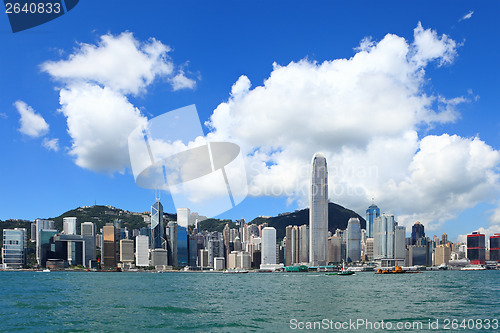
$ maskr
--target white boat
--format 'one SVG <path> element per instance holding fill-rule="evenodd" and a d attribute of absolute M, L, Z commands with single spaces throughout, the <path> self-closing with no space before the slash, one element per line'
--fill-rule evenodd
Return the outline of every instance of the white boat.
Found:
<path fill-rule="evenodd" d="M 460 269 L 463 271 L 471 271 L 482 270 L 486 270 L 486 268 L 482 265 L 469 265 Z"/>

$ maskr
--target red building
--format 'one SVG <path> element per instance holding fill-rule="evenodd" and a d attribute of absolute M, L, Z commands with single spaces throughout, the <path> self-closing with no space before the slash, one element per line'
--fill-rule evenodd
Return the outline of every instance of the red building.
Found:
<path fill-rule="evenodd" d="M 470 261 L 471 264 L 475 264 L 477 265 L 481 264 L 485 264 L 485 235 L 478 232 L 474 232 L 467 236 L 467 257 Z"/>
<path fill-rule="evenodd" d="M 500 233 L 493 234 L 495 235 L 490 236 L 490 260 L 493 261 L 500 261 Z"/>

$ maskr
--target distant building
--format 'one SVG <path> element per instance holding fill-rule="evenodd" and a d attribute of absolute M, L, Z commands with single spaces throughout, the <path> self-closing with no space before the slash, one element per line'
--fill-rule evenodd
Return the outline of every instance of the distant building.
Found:
<path fill-rule="evenodd" d="M 367 238 L 366 241 L 365 248 L 365 252 L 366 260 L 368 261 L 372 261 L 373 259 L 374 242 L 374 238 Z"/>
<path fill-rule="evenodd" d="M 406 256 L 406 228 L 402 226 L 398 226 L 397 222 L 394 220 L 394 216 L 384 214 L 374 219 L 373 259 L 374 261 L 378 261 L 383 266 L 387 266 L 404 265 Z"/>
<path fill-rule="evenodd" d="M 412 226 L 411 241 L 411 245 L 416 245 L 419 239 L 425 237 L 424 226 L 418 221 Z"/>
<path fill-rule="evenodd" d="M 223 270 L 225 267 L 225 261 L 224 257 L 215 257 L 214 260 L 214 270 Z"/>
<path fill-rule="evenodd" d="M 188 208 L 177 208 L 177 222 L 178 226 L 180 226 L 186 228 L 190 225 L 189 221 L 190 213 L 190 209 Z"/>
<path fill-rule="evenodd" d="M 136 266 L 141 267 L 145 267 L 149 266 L 149 237 L 145 235 L 140 235 L 136 237 Z"/>
<path fill-rule="evenodd" d="M 157 267 L 158 266 L 163 267 L 168 266 L 168 251 L 164 249 L 160 249 L 158 248 L 156 249 L 152 249 L 151 252 L 151 266 Z"/>
<path fill-rule="evenodd" d="M 366 229 L 367 237 L 372 238 L 374 237 L 374 219 L 380 216 L 380 208 L 373 203 L 370 205 L 366 211 Z"/>
<path fill-rule="evenodd" d="M 500 233 L 495 233 L 494 235 L 490 236 L 490 260 L 493 261 L 500 261 Z"/>
<path fill-rule="evenodd" d="M 159 199 L 151 206 L 151 235 L 150 239 L 151 243 L 151 249 L 162 248 L 166 248 L 164 245 L 164 238 L 165 238 L 164 234 L 163 211 L 163 207 Z"/>
<path fill-rule="evenodd" d="M 75 217 L 64 217 L 63 220 L 63 233 L 67 235 L 76 235 L 77 233 L 77 218 Z"/>
<path fill-rule="evenodd" d="M 435 256 L 434 265 L 438 266 L 443 265 L 448 265 L 451 258 L 451 247 L 447 244 L 440 244 L 442 245 L 438 245 L 435 249 Z"/>
<path fill-rule="evenodd" d="M 361 227 L 360 222 L 358 218 L 350 218 L 348 222 L 347 233 L 346 253 L 347 261 L 357 262 L 361 260 Z"/>
<path fill-rule="evenodd" d="M 409 266 L 417 266 L 415 265 L 424 266 L 432 266 L 432 246 L 430 241 L 423 245 L 413 245 L 409 246 L 408 250 Z"/>
<path fill-rule="evenodd" d="M 200 249 L 198 258 L 199 264 L 198 264 L 202 269 L 211 267 L 210 263 L 209 262 L 209 251 L 205 249 Z"/>
<path fill-rule="evenodd" d="M 299 241 L 298 258 L 298 262 L 301 263 L 308 263 L 309 261 L 309 226 L 307 225 L 303 225 L 298 228 L 299 234 Z"/>
<path fill-rule="evenodd" d="M 96 260 L 96 226 L 94 223 L 90 222 L 83 222 L 81 225 L 81 234 L 83 237 L 85 241 L 85 252 L 86 252 L 85 256 L 87 260 Z M 86 262 L 85 265 L 88 265 L 88 262 Z"/>
<path fill-rule="evenodd" d="M 309 254 L 310 265 L 314 266 L 325 265 L 327 261 L 328 243 L 328 175 L 326 158 L 320 153 L 316 153 L 313 157 L 312 161 L 311 184 L 309 220 L 309 233 L 310 237 L 309 246 L 310 247 Z"/>
<path fill-rule="evenodd" d="M 114 225 L 107 223 L 103 228 L 103 242 L 101 252 L 101 264 L 102 268 L 107 269 L 112 269 L 116 268 L 117 264 L 116 252 L 117 244 L 117 240 L 116 233 Z"/>
<path fill-rule="evenodd" d="M 127 239 L 123 239 L 121 240 L 120 241 L 120 262 L 125 263 L 132 263 L 134 260 L 134 241 L 132 240 Z"/>
<path fill-rule="evenodd" d="M 332 236 L 328 238 L 328 262 L 331 263 L 338 263 L 342 261 L 341 252 L 341 247 L 342 241 L 341 237 L 336 236 Z"/>
<path fill-rule="evenodd" d="M 43 241 L 49 242 L 45 238 L 42 242 L 41 231 L 42 230 L 48 230 L 53 231 L 57 234 L 57 230 L 55 230 L 54 221 L 50 220 L 38 219 L 35 220 L 36 230 L 36 257 L 38 264 L 38 265 L 42 265 L 42 257 L 41 250 Z M 46 259 L 45 260 L 43 266 L 44 268 Z M 52 235 L 54 234 L 53 232 Z"/>
<path fill-rule="evenodd" d="M 13 229 L 3 229 L 3 236 L 2 261 L 5 268 L 23 268 L 26 262 L 26 258 L 27 236 L 26 229 L 22 228 L 15 228 Z"/>
<path fill-rule="evenodd" d="M 261 264 L 277 264 L 276 257 L 276 229 L 273 227 L 265 227 L 262 231 L 262 253 Z"/>
<path fill-rule="evenodd" d="M 478 232 L 472 232 L 472 234 L 467 235 L 467 258 L 470 260 L 471 264 L 485 264 L 485 235 Z"/>

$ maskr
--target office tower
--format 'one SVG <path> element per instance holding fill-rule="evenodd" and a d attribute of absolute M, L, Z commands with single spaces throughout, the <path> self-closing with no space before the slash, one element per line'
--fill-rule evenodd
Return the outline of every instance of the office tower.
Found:
<path fill-rule="evenodd" d="M 164 248 L 164 234 L 163 211 L 163 207 L 158 198 L 155 203 L 151 207 L 151 236 L 150 240 L 152 249 L 157 248 Z"/>
<path fill-rule="evenodd" d="M 30 238 L 31 242 L 36 242 L 36 223 L 34 222 L 32 222 L 30 226 L 31 226 L 31 236 Z"/>
<path fill-rule="evenodd" d="M 188 266 L 192 267 L 196 267 L 197 265 L 197 255 L 198 251 L 197 242 L 197 238 L 193 235 L 188 235 L 188 244 L 187 242 L 188 248 Z"/>
<path fill-rule="evenodd" d="M 77 218 L 75 217 L 64 217 L 63 220 L 63 233 L 67 235 L 76 235 L 77 233 Z"/>
<path fill-rule="evenodd" d="M 234 250 L 237 251 L 241 251 L 242 249 L 242 244 L 239 236 L 237 236 L 234 241 L 233 244 Z"/>
<path fill-rule="evenodd" d="M 373 260 L 374 242 L 374 238 L 367 238 L 366 240 L 365 249 L 365 253 L 366 259 L 367 261 L 371 261 Z"/>
<path fill-rule="evenodd" d="M 346 253 L 347 261 L 357 262 L 361 260 L 361 229 L 360 222 L 358 218 L 350 218 L 348 222 L 347 231 Z"/>
<path fill-rule="evenodd" d="M 285 265 L 290 267 L 293 263 L 292 254 L 292 232 L 293 226 L 287 226 L 285 230 L 286 243 L 285 246 L 286 247 L 285 252 Z"/>
<path fill-rule="evenodd" d="M 178 226 L 180 226 L 186 228 L 190 225 L 189 221 L 190 213 L 190 209 L 188 208 L 177 208 L 177 222 Z"/>
<path fill-rule="evenodd" d="M 178 235 L 177 236 L 178 228 L 178 224 L 172 221 L 168 223 L 167 228 L 166 242 L 168 253 L 168 265 L 175 267 L 179 266 L 178 265 L 178 255 L 177 251 L 178 247 L 177 245 Z"/>
<path fill-rule="evenodd" d="M 51 259 L 51 241 L 54 236 L 58 234 L 58 230 L 48 229 L 37 230 L 37 253 L 38 257 L 37 258 L 38 265 L 45 268 L 47 259 Z M 64 253 L 66 253 L 67 249 L 66 250 Z"/>
<path fill-rule="evenodd" d="M 490 236 L 490 260 L 493 261 L 500 261 L 500 233 L 495 233 L 494 235 Z"/>
<path fill-rule="evenodd" d="M 327 261 L 328 243 L 327 244 L 328 232 L 328 176 L 326 159 L 322 153 L 316 153 L 312 160 L 310 203 L 309 220 L 310 245 L 309 256 L 311 266 L 325 265 Z"/>
<path fill-rule="evenodd" d="M 177 267 L 183 267 L 188 266 L 189 261 L 189 257 L 188 240 L 187 228 L 178 225 L 177 228 Z"/>
<path fill-rule="evenodd" d="M 249 238 L 251 239 L 253 235 L 253 237 L 260 237 L 259 234 L 259 229 L 257 225 L 255 224 L 250 224 L 248 227 Z"/>
<path fill-rule="evenodd" d="M 225 267 L 225 259 L 222 257 L 215 257 L 214 260 L 214 270 L 223 270 Z"/>
<path fill-rule="evenodd" d="M 301 263 L 308 263 L 309 261 L 309 226 L 307 225 L 303 225 L 299 227 L 299 253 L 298 262 Z"/>
<path fill-rule="evenodd" d="M 268 264 L 276 264 L 276 229 L 273 227 L 265 227 L 262 231 L 262 246 L 261 259 L 261 263 L 265 265 Z"/>
<path fill-rule="evenodd" d="M 428 241 L 425 245 L 412 245 L 408 247 L 409 259 L 409 265 L 412 266 L 420 265 L 421 266 L 428 266 L 432 265 L 432 247 Z"/>
<path fill-rule="evenodd" d="M 81 234 L 85 242 L 85 255 L 86 259 L 85 266 L 89 265 L 88 264 L 88 260 L 96 260 L 96 225 L 91 222 L 85 222 L 81 224 Z"/>
<path fill-rule="evenodd" d="M 395 226 L 394 235 L 394 254 L 393 258 L 396 259 L 405 260 L 406 256 L 406 227 L 402 226 Z"/>
<path fill-rule="evenodd" d="M 121 240 L 120 241 L 120 262 L 129 264 L 133 262 L 134 260 L 134 241 L 132 240 L 127 239 L 123 239 Z"/>
<path fill-rule="evenodd" d="M 213 232 L 209 234 L 208 239 L 207 249 L 208 251 L 208 262 L 211 268 L 213 266 L 215 256 L 216 257 L 223 257 L 224 255 L 224 245 L 222 233 L 218 232 Z"/>
<path fill-rule="evenodd" d="M 471 232 L 473 234 L 467 235 L 467 258 L 470 260 L 471 264 L 485 264 L 485 235 L 478 232 Z"/>
<path fill-rule="evenodd" d="M 291 242 L 292 260 L 292 264 L 295 264 L 299 262 L 299 230 L 297 226 L 293 226 L 292 228 L 292 232 L 291 237 L 292 237 Z"/>
<path fill-rule="evenodd" d="M 164 249 L 158 248 L 156 249 L 152 249 L 151 252 L 151 263 L 150 265 L 155 267 L 158 266 L 167 266 L 168 264 L 168 251 Z"/>
<path fill-rule="evenodd" d="M 224 249 L 224 257 L 226 260 L 225 262 L 227 263 L 227 261 L 230 251 L 230 245 L 229 245 L 231 241 L 230 238 L 230 229 L 228 224 L 226 224 L 223 230 Z"/>
<path fill-rule="evenodd" d="M 102 268 L 107 269 L 112 269 L 116 268 L 116 247 L 117 241 L 115 228 L 113 224 L 107 223 L 103 228 L 103 245 L 101 251 L 101 258 L 102 256 L 101 262 Z"/>
<path fill-rule="evenodd" d="M 244 269 L 250 269 L 251 267 L 251 258 L 250 253 L 249 253 L 245 251 L 240 251 L 242 252 L 238 252 L 237 259 L 237 268 Z"/>
<path fill-rule="evenodd" d="M 140 235 L 136 237 L 136 266 L 141 267 L 145 267 L 149 266 L 149 237 L 145 235 Z"/>
<path fill-rule="evenodd" d="M 41 235 L 40 231 L 43 230 L 48 230 L 57 232 L 55 229 L 54 225 L 54 221 L 50 220 L 37 219 L 35 220 L 36 228 L 36 258 L 39 266 L 40 264 L 41 266 L 41 252 L 40 252 L 42 244 L 43 243 L 40 235 Z"/>
<path fill-rule="evenodd" d="M 412 245 L 416 245 L 419 239 L 425 237 L 424 226 L 418 220 L 412 227 L 411 240 L 412 238 Z"/>
<path fill-rule="evenodd" d="M 205 249 L 200 249 L 198 258 L 199 260 L 198 266 L 199 266 L 202 268 L 206 268 L 210 267 L 210 264 L 208 259 L 209 257 L 209 251 Z"/>
<path fill-rule="evenodd" d="M 234 269 L 238 267 L 237 260 L 237 258 L 239 251 L 232 251 L 229 255 L 227 267 L 229 268 L 227 269 Z"/>
<path fill-rule="evenodd" d="M 336 236 L 332 236 L 328 238 L 328 262 L 331 263 L 336 263 L 341 262 L 341 248 L 342 242 L 341 237 Z"/>
<path fill-rule="evenodd" d="M 378 206 L 376 206 L 372 201 L 372 205 L 370 205 L 366 211 L 366 227 L 367 237 L 372 238 L 374 237 L 374 219 L 380 216 L 380 210 Z"/>
<path fill-rule="evenodd" d="M 16 228 L 12 229 L 3 229 L 3 236 L 2 259 L 5 268 L 22 268 L 26 262 L 27 233 L 25 228 Z"/>
<path fill-rule="evenodd" d="M 446 233 L 443 233 L 442 237 L 441 244 L 443 244 L 443 245 L 448 243 L 448 238 Z"/>
<path fill-rule="evenodd" d="M 449 245 L 447 244 L 440 244 L 442 245 L 438 245 L 435 249 L 435 260 L 434 264 L 437 266 L 443 265 L 448 265 L 451 257 L 451 249 Z"/>
<path fill-rule="evenodd" d="M 258 226 L 259 232 L 259 237 L 262 237 L 262 229 L 266 227 L 268 227 L 268 223 L 266 222 L 267 223 L 263 223 Z"/>

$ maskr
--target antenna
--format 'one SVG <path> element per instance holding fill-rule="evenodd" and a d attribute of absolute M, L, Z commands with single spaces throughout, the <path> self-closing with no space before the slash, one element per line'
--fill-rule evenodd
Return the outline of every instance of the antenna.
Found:
<path fill-rule="evenodd" d="M 155 193 L 155 199 L 157 202 L 160 201 L 161 195 L 161 190 L 159 189 L 155 189 L 154 195 Z"/>

